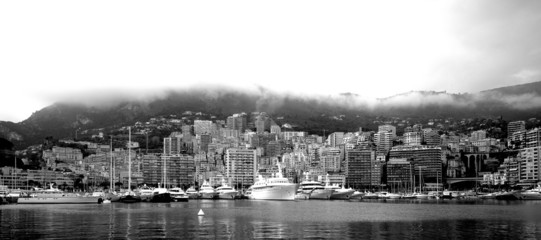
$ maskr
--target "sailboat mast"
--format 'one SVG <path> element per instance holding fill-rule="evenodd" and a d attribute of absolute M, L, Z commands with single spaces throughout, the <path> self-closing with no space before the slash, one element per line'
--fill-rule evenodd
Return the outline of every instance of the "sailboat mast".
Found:
<path fill-rule="evenodd" d="M 422 192 L 422 168 L 421 167 L 419 168 L 420 172 L 420 180 L 419 181 L 420 189 L 419 190 L 421 194 Z"/>
<path fill-rule="evenodd" d="M 112 149 L 112 135 L 110 138 L 110 173 L 109 171 L 110 179 L 110 187 L 109 191 L 111 192 L 113 188 L 113 175 L 114 177 L 113 172 L 113 166 Z"/>
<path fill-rule="evenodd" d="M 128 166 L 129 170 L 128 183 L 128 189 L 130 193 L 131 191 L 131 127 L 128 127 L 129 133 L 128 151 Z"/>
<path fill-rule="evenodd" d="M 166 158 L 168 158 L 164 156 L 163 159 L 163 185 L 165 189 L 167 187 L 165 187 L 166 185 Z"/>
<path fill-rule="evenodd" d="M 410 162 L 410 179 L 411 189 L 412 187 L 411 191 L 413 194 L 414 190 L 413 180 L 412 171 L 412 166 Z"/>
<path fill-rule="evenodd" d="M 15 186 L 14 189 L 17 189 L 17 172 L 16 168 L 17 170 L 17 164 L 16 157 L 14 154 L 14 168 L 15 180 L 14 178 L 15 182 Z"/>
<path fill-rule="evenodd" d="M 437 186 L 437 192 L 436 190 L 437 194 L 436 194 L 438 197 L 439 193 L 439 171 L 437 171 L 437 183 L 436 188 Z"/>

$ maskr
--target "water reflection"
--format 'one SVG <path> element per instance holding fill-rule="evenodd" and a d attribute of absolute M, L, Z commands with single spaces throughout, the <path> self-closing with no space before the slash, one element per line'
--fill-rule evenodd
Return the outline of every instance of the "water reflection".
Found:
<path fill-rule="evenodd" d="M 394 238 L 406 239 L 435 238 L 467 239 L 476 238 L 541 238 L 541 209 L 538 202 L 524 202 L 520 204 L 505 202 L 466 203 L 458 202 L 380 202 L 314 201 L 285 202 L 273 201 L 214 201 L 207 200 L 184 203 L 171 203 L 155 204 L 151 203 L 86 205 L 0 205 L 0 239 L 73 239 L 74 234 L 79 238 L 107 239 L 176 238 L 218 238 L 233 239 L 256 238 L 321 238 L 325 239 Z M 203 209 L 205 216 L 197 216 L 199 209 Z"/>

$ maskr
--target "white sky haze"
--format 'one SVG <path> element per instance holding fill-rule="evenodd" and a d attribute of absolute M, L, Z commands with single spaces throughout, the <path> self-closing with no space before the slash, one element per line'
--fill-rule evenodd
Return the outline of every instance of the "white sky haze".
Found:
<path fill-rule="evenodd" d="M 29 117 L 31 113 L 60 100 L 59 96 L 83 94 L 99 94 L 104 91 L 139 92 L 183 88 L 200 84 L 222 84 L 240 88 L 255 88 L 260 86 L 276 91 L 297 94 L 334 94 L 352 92 L 370 98 L 384 97 L 413 90 L 433 90 L 455 92 L 474 92 L 487 89 L 541 80 L 541 1 L 426 1 L 4 1 L 0 3 L 0 79 L 2 86 L 0 97 L 0 120 L 19 122 Z"/>

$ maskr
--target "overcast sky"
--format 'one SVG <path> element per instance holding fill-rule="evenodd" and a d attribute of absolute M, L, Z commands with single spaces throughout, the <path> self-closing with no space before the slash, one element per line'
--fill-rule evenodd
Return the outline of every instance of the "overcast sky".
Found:
<path fill-rule="evenodd" d="M 334 94 L 352 92 L 370 98 L 385 97 L 413 90 L 435 90 L 456 93 L 471 92 L 541 80 L 541 1 L 532 0 L 438 1 L 375 1 L 293 1 L 281 1 L 0 1 L 0 120 L 19 122 L 29 117 L 31 113 L 68 96 L 97 96 L 105 91 L 144 94 L 154 94 L 168 88 L 174 89 L 206 83 L 211 85 L 218 83 L 240 88 L 254 89 L 260 86 L 276 91 L 297 94 Z"/>

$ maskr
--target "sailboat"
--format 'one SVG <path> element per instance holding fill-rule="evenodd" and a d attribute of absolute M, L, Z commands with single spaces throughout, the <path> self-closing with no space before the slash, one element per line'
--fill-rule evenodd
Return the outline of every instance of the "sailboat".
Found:
<path fill-rule="evenodd" d="M 131 189 L 131 127 L 128 127 L 129 132 L 128 151 L 128 190 L 124 195 L 120 197 L 119 201 L 125 203 L 129 203 L 140 202 L 141 200 L 140 196 L 136 195 Z"/>
<path fill-rule="evenodd" d="M 164 188 L 160 187 L 160 183 L 159 183 L 157 188 L 154 188 L 152 192 L 152 196 L 150 200 L 152 202 L 171 202 L 172 198 L 170 193 L 166 187 L 166 180 L 167 182 L 166 173 L 166 159 L 164 156 L 163 161 L 163 187 Z"/>
<path fill-rule="evenodd" d="M 429 197 L 428 194 L 423 193 L 422 190 L 422 168 L 423 167 L 419 166 L 420 175 L 419 180 L 419 193 L 416 193 L 414 194 L 417 199 L 427 199 Z"/>
<path fill-rule="evenodd" d="M 110 161 L 109 176 L 110 182 L 109 191 L 106 195 L 105 193 L 105 198 L 104 203 L 117 202 L 119 201 L 120 197 L 115 191 L 114 193 L 114 169 L 113 158 L 113 154 L 112 135 L 110 138 Z"/>

